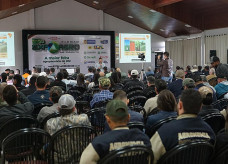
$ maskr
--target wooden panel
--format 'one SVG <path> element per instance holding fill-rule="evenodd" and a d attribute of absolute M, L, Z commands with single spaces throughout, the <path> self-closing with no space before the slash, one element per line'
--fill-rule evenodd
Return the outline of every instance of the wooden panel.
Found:
<path fill-rule="evenodd" d="M 183 1 L 184 0 L 154 0 L 153 3 L 156 9 L 157 8 L 158 8 L 169 5 L 179 2 Z"/>

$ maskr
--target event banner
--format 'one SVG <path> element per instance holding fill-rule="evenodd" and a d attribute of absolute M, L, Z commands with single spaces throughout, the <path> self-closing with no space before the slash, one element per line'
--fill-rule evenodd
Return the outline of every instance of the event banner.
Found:
<path fill-rule="evenodd" d="M 108 68 L 110 68 L 111 63 L 111 40 L 110 36 L 102 35 L 101 36 L 97 35 L 46 35 L 41 34 L 37 35 L 33 35 L 28 38 L 29 67 L 30 70 L 33 67 L 39 67 L 43 70 L 45 68 L 49 68 L 53 67 L 57 69 L 74 69 L 80 66 L 80 70 L 83 74 L 88 72 L 88 67 L 94 66 L 98 61 L 100 57 L 103 58 L 103 61 Z"/>
<path fill-rule="evenodd" d="M 138 60 L 138 55 L 143 54 L 145 55 L 145 62 L 151 62 L 151 38 L 150 34 L 136 34 L 120 33 L 119 36 L 119 57 L 120 63 L 137 63 L 141 60 Z"/>
<path fill-rule="evenodd" d="M 15 57 L 14 40 L 14 32 L 0 32 L 0 66 L 15 66 Z"/>

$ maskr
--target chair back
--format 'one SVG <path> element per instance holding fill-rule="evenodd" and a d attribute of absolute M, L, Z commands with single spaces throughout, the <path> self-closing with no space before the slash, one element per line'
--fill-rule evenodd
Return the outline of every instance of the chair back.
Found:
<path fill-rule="evenodd" d="M 35 163 L 46 164 L 50 163 L 49 148 L 49 144 L 51 140 L 51 136 L 48 133 L 41 129 L 33 128 L 25 128 L 27 129 L 22 129 L 14 132 L 7 136 L 4 140 L 2 144 L 3 154 L 2 162 L 3 164 L 8 163 Z"/>
<path fill-rule="evenodd" d="M 213 130 L 216 135 L 221 129 L 223 129 L 225 126 L 225 119 L 223 115 L 219 113 L 211 113 L 209 114 L 208 114 L 202 117 L 203 120 L 208 123 Z"/>
<path fill-rule="evenodd" d="M 156 123 L 151 127 L 149 128 L 151 129 L 146 129 L 145 133 L 149 136 L 150 139 L 160 127 L 164 124 L 176 119 L 176 116 L 172 116 L 161 120 Z"/>
<path fill-rule="evenodd" d="M 158 162 L 158 164 L 206 164 L 210 163 L 210 158 L 212 157 L 214 148 L 211 144 L 205 141 L 194 141 L 186 143 L 177 146 L 172 149 L 163 155 Z"/>
<path fill-rule="evenodd" d="M 60 117 L 60 114 L 57 112 L 51 114 L 47 116 L 46 116 L 40 124 L 39 127 L 42 129 L 44 129 L 46 124 L 49 119 L 53 118 Z"/>
<path fill-rule="evenodd" d="M 212 164 L 227 164 L 228 162 L 228 145 L 225 146 L 225 147 L 217 152 L 214 153 L 214 157 L 211 163 Z"/>
<path fill-rule="evenodd" d="M 136 128 L 142 131 L 144 131 L 145 125 L 144 127 L 144 123 L 140 122 L 129 122 L 128 125 L 129 129 L 133 129 Z"/>
<path fill-rule="evenodd" d="M 156 96 L 156 92 L 153 90 L 149 91 L 146 95 L 146 96 L 148 99 Z"/>
<path fill-rule="evenodd" d="M 83 95 L 84 94 L 77 90 L 70 90 L 72 89 L 68 90 L 68 92 L 66 92 L 74 97 L 74 99 L 77 99 L 78 97 Z"/>
<path fill-rule="evenodd" d="M 158 113 L 160 111 L 159 108 L 155 107 L 155 108 L 151 110 L 151 112 L 146 115 L 148 116 L 153 115 Z"/>
<path fill-rule="evenodd" d="M 152 149 L 142 145 L 131 145 L 133 146 L 128 146 L 115 150 L 112 151 L 102 159 L 97 163 L 99 164 L 148 164 L 153 163 L 153 154 Z"/>
<path fill-rule="evenodd" d="M 78 114 L 85 113 L 90 110 L 90 103 L 87 101 L 76 101 L 76 106 L 75 104 L 77 111 Z"/>
<path fill-rule="evenodd" d="M 68 126 L 63 128 L 58 131 L 52 136 L 51 145 L 52 163 L 56 163 L 67 164 L 79 163 L 81 155 L 84 150 L 93 139 L 95 136 L 96 138 L 96 133 L 94 129 L 92 127 L 88 126 Z"/>
<path fill-rule="evenodd" d="M 215 101 L 217 102 L 212 103 L 212 107 L 213 105 L 214 109 L 218 109 L 219 111 L 223 111 L 222 110 L 227 108 L 228 104 L 228 99 L 223 99 L 225 98 Z"/>
<path fill-rule="evenodd" d="M 98 135 L 100 135 L 104 133 L 105 121 L 106 120 L 104 115 L 106 111 L 106 108 L 101 107 L 103 108 L 98 108 L 92 109 L 85 114 L 87 114 L 92 126 L 93 126 L 96 131 Z"/>
<path fill-rule="evenodd" d="M 107 103 L 112 100 L 110 99 L 105 99 L 107 100 L 100 101 L 94 104 L 93 107 L 94 108 L 106 107 Z"/>
<path fill-rule="evenodd" d="M 44 103 L 41 103 L 34 105 L 34 109 L 32 114 L 36 119 L 41 109 L 46 106 L 51 106 L 54 104 Z"/>
<path fill-rule="evenodd" d="M 28 128 L 37 127 L 38 123 L 38 121 L 34 118 L 31 116 L 17 116 L 13 117 L 6 121 L 0 128 L 0 143 L 2 143 L 3 139 L 7 136 L 13 132 L 21 129 Z M 1 146 L 0 148 L 1 150 Z"/>
<path fill-rule="evenodd" d="M 129 99 L 136 96 L 144 96 L 144 92 L 141 90 L 135 90 L 137 91 L 132 91 L 127 94 L 127 98 Z"/>
<path fill-rule="evenodd" d="M 127 105 L 132 106 L 138 105 L 143 106 L 144 106 L 147 99 L 145 96 L 135 96 L 129 99 L 129 104 Z"/>
<path fill-rule="evenodd" d="M 133 91 L 139 90 L 143 90 L 143 87 L 138 85 L 134 86 L 132 86 L 128 88 L 127 88 L 126 92 L 127 94 Z"/>

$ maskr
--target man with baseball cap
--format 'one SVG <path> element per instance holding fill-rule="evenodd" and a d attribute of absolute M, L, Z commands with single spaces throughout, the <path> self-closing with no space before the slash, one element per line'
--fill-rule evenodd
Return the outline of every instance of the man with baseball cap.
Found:
<path fill-rule="evenodd" d="M 182 83 L 182 85 L 184 89 L 184 90 L 189 89 L 194 89 L 195 87 L 195 81 L 191 78 L 185 78 Z"/>
<path fill-rule="evenodd" d="M 217 75 L 217 79 L 218 83 L 215 87 L 216 93 L 218 99 L 223 98 L 228 98 L 228 85 L 227 76 L 226 78 L 225 74 L 221 73 Z"/>
<path fill-rule="evenodd" d="M 220 63 L 220 59 L 216 56 L 215 56 L 211 58 L 211 66 L 215 68 L 216 72 L 216 76 L 221 76 L 221 74 L 227 78 L 228 80 L 228 65 L 226 64 L 224 64 Z"/>
<path fill-rule="evenodd" d="M 144 85 L 143 82 L 139 81 L 138 78 L 139 72 L 136 70 L 132 70 L 131 73 L 131 80 L 130 80 L 125 84 L 124 89 L 126 92 L 128 88 L 134 86 L 142 86 L 144 89 Z"/>
<path fill-rule="evenodd" d="M 65 94 L 61 96 L 58 102 L 58 109 L 61 116 L 62 117 L 58 117 L 54 118 L 48 120 L 46 124 L 46 129 L 49 134 L 52 135 L 57 131 L 66 126 L 71 125 L 91 125 L 89 121 L 88 117 L 86 114 L 82 114 L 78 115 L 76 111 L 75 103 L 76 103 L 73 97 L 74 96 L 72 96 L 68 94 Z"/>
<path fill-rule="evenodd" d="M 90 103 L 91 108 L 93 108 L 95 104 L 101 101 L 107 100 L 109 99 L 113 99 L 113 93 L 109 91 L 109 89 L 111 85 L 110 79 L 106 77 L 102 77 L 98 79 L 99 83 L 99 88 L 101 91 L 101 92 L 94 94 L 93 98 Z"/>
<path fill-rule="evenodd" d="M 147 136 L 142 132 L 138 129 L 130 129 L 126 126 L 130 118 L 127 105 L 122 101 L 120 100 L 112 100 L 107 104 L 106 115 L 105 113 L 106 120 L 109 126 L 112 130 L 102 135 L 95 138 L 94 139 L 87 147 L 82 154 L 80 162 L 80 164 L 92 164 L 96 163 L 111 151 L 114 150 L 119 149 L 119 148 L 131 145 L 144 145 L 150 148 L 151 148 L 151 145 L 148 136 Z"/>

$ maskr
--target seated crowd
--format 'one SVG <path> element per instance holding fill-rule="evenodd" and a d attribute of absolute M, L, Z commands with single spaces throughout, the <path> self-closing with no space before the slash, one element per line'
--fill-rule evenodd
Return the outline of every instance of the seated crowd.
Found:
<path fill-rule="evenodd" d="M 159 75 L 159 70 L 152 71 L 150 66 L 147 72 L 145 72 L 143 80 L 139 80 L 140 73 L 136 70 L 129 70 L 128 75 L 122 72 L 119 68 L 108 71 L 108 69 L 101 70 L 90 67 L 87 74 L 82 74 L 78 69 L 74 75 L 69 75 L 66 69 L 56 74 L 54 68 L 49 69 L 45 69 L 45 72 L 40 72 L 34 67 L 31 74 L 26 68 L 21 76 L 18 69 L 14 71 L 7 69 L 1 74 L 0 93 L 0 122 L 2 126 L 9 119 L 17 115 L 26 115 L 34 117 L 41 123 L 51 114 L 58 113 L 58 117 L 47 119 L 44 130 L 53 136 L 56 132 L 69 125 L 94 126 L 91 121 L 92 117 L 83 111 L 90 111 L 96 108 L 105 108 L 104 115 L 105 118 L 103 134 L 96 137 L 87 146 L 83 152 L 80 159 L 80 164 L 96 163 L 111 151 L 129 145 L 144 145 L 153 151 L 155 164 L 166 153 L 176 146 L 194 140 L 199 140 L 206 141 L 215 147 L 215 151 L 220 149 L 228 144 L 228 135 L 226 132 L 225 121 L 223 129 L 218 133 L 203 118 L 209 114 L 215 113 L 220 115 L 226 119 L 227 115 L 226 109 L 216 109 L 213 105 L 221 99 L 226 99 L 228 94 L 228 87 L 227 74 L 222 72 L 227 68 L 223 68 L 218 58 L 215 58 L 212 63 L 213 69 L 206 65 L 202 71 L 202 66 L 193 66 L 192 71 L 190 66 L 187 66 L 186 71 L 177 66 L 172 78 L 172 82 L 165 82 Z M 136 128 L 131 129 L 128 125 L 129 122 L 145 124 L 143 131 Z M 89 105 L 87 110 L 76 108 L 80 101 L 86 101 Z M 155 128 L 161 120 L 170 119 L 168 121 L 156 129 Z M 42 104 L 43 104 L 36 115 L 34 111 Z M 218 68 L 223 71 L 218 72 Z"/>

